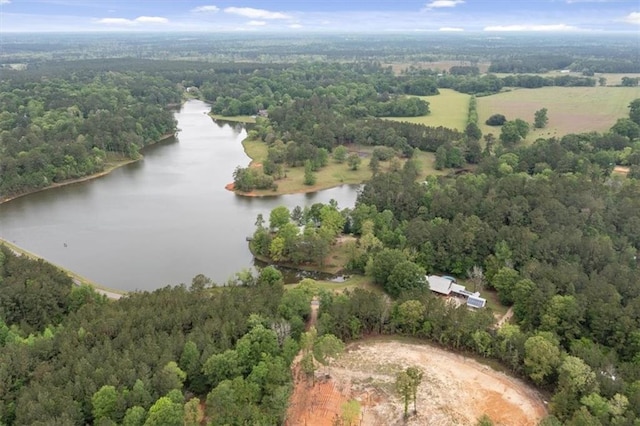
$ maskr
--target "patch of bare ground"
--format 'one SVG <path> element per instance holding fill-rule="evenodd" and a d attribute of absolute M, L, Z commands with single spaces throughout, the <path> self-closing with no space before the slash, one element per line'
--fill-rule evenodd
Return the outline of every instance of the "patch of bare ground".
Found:
<path fill-rule="evenodd" d="M 613 172 L 619 174 L 623 175 L 627 175 L 629 173 L 630 169 L 629 167 L 623 166 L 615 166 Z"/>
<path fill-rule="evenodd" d="M 545 404 L 534 390 L 519 380 L 496 371 L 472 359 L 424 344 L 415 344 L 385 340 L 367 340 L 349 345 L 346 352 L 331 366 L 331 378 L 317 381 L 315 386 L 298 374 L 286 422 L 288 426 L 309 425 L 331 425 L 334 418 L 341 415 L 341 406 L 345 402 L 354 398 L 361 403 L 361 425 L 475 425 L 480 416 L 487 414 L 496 425 L 535 426 L 546 414 Z M 418 366 L 424 370 L 424 377 L 417 394 L 417 412 L 404 423 L 403 418 L 403 403 L 395 392 L 395 374 L 409 366 Z M 316 375 L 323 376 L 326 370 L 322 368 Z"/>

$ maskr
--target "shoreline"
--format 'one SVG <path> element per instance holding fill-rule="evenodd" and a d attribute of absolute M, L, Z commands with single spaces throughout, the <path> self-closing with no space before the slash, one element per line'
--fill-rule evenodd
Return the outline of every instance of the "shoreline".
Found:
<path fill-rule="evenodd" d="M 310 186 L 302 185 L 294 190 L 290 191 L 270 190 L 255 190 L 248 192 L 244 192 L 236 190 L 233 182 L 226 184 L 224 188 L 228 191 L 232 192 L 238 196 L 255 198 L 264 197 L 270 197 L 286 195 L 303 194 L 317 192 L 329 189 L 340 187 L 344 185 L 360 185 L 365 182 L 355 183 L 346 183 L 338 181 L 334 183 L 326 185 L 314 185 Z M 213 121 L 225 121 L 230 123 L 255 124 L 255 119 L 247 120 L 248 116 L 234 116 L 226 117 L 210 113 L 209 116 Z M 249 140 L 248 135 L 241 143 L 245 153 L 250 160 L 248 168 L 258 167 L 262 164 L 257 158 L 253 158 L 248 152 L 245 142 Z"/>
<path fill-rule="evenodd" d="M 141 154 L 139 159 L 128 159 L 117 161 L 114 163 L 107 163 L 107 165 L 103 171 L 89 175 L 60 182 L 54 183 L 48 186 L 41 188 L 36 188 L 16 195 L 0 198 L 0 205 L 28 195 L 52 189 L 89 181 L 103 177 L 117 169 L 122 167 L 142 160 L 145 157 Z M 152 146 L 171 137 L 175 136 L 175 132 L 170 134 L 164 135 L 157 141 L 146 146 Z"/>
<path fill-rule="evenodd" d="M 113 163 L 106 167 L 103 171 L 82 177 L 55 183 L 52 184 L 46 187 L 33 189 L 23 193 L 0 199 L 0 205 L 25 196 L 55 188 L 58 188 L 78 183 L 85 182 L 103 177 L 115 170 L 126 165 L 142 160 L 142 158 L 135 160 L 132 159 L 120 161 Z"/>
<path fill-rule="evenodd" d="M 17 255 L 24 255 L 37 260 L 39 259 L 52 265 L 61 270 L 73 279 L 74 285 L 88 285 L 95 289 L 98 293 L 104 295 L 110 299 L 117 300 L 128 292 L 103 286 L 70 270 L 60 266 L 5 239 L 0 236 L 0 245 L 5 245 Z M 122 167 L 142 160 L 145 156 L 141 155 L 139 159 L 129 159 L 118 161 L 114 163 L 108 163 L 107 167 L 103 171 L 82 177 L 52 184 L 46 187 L 34 189 L 20 194 L 0 199 L 0 205 L 25 196 L 36 193 L 52 189 L 89 181 L 103 177 L 117 169 Z M 176 132 L 164 135 L 158 141 L 146 146 L 151 146 L 176 135 L 177 129 Z"/>
<path fill-rule="evenodd" d="M 365 182 L 359 184 L 357 183 L 339 183 L 335 185 L 327 186 L 310 186 L 307 188 L 301 188 L 300 190 L 283 192 L 275 191 L 271 191 L 271 193 L 258 193 L 254 191 L 248 192 L 243 192 L 235 190 L 233 181 L 225 185 L 225 189 L 239 196 L 246 197 L 256 198 L 267 197 L 274 197 L 288 195 L 303 194 L 312 193 L 335 188 L 341 187 L 345 185 L 361 185 Z M 269 191 L 268 189 L 263 191 Z"/>
<path fill-rule="evenodd" d="M 12 251 L 18 256 L 26 256 L 34 260 L 41 260 L 50 264 L 57 268 L 69 276 L 77 286 L 84 285 L 90 285 L 98 293 L 104 295 L 110 299 L 116 300 L 127 294 L 128 292 L 103 286 L 85 277 L 52 262 L 38 255 L 4 239 L 5 238 L 0 237 L 0 245 L 4 245 Z"/>
<path fill-rule="evenodd" d="M 291 191 L 269 190 L 262 190 L 246 192 L 239 191 L 234 188 L 234 182 L 231 182 L 225 185 L 225 189 L 239 196 L 255 198 L 260 197 L 271 197 L 288 195 L 312 193 L 339 187 L 346 185 L 361 185 L 367 182 L 352 183 L 354 182 L 343 182 L 337 181 L 337 182 L 325 185 L 310 185 L 312 186 L 303 185 Z M 261 166 L 261 162 L 257 159 L 250 156 L 247 150 L 245 143 L 249 138 L 247 137 L 241 142 L 244 151 L 250 161 L 247 167 L 250 168 Z"/>

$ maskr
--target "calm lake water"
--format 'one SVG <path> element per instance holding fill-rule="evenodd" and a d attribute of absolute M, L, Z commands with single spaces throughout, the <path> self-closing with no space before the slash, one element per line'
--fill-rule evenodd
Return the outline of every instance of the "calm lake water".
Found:
<path fill-rule="evenodd" d="M 335 199 L 341 208 L 353 206 L 357 195 L 357 187 L 344 186 L 314 193 L 261 198 L 240 197 L 224 189 L 224 185 L 232 181 L 232 173 L 237 165 L 246 166 L 249 161 L 240 142 L 247 136 L 244 129 L 227 124 L 221 125 L 214 122 L 205 114 L 210 110 L 206 103 L 191 100 L 176 115 L 180 131 L 176 137 L 144 150 L 144 160 L 123 167 L 100 179 L 35 193 L 0 205 L 0 236 L 59 265 L 74 271 L 102 285 L 121 290 L 148 290 L 181 283 L 189 284 L 194 275 L 202 273 L 222 284 L 237 272 L 254 264 L 245 238 L 254 232 L 256 216 L 261 212 L 268 221 L 269 210 L 281 204 L 291 208 Z"/>

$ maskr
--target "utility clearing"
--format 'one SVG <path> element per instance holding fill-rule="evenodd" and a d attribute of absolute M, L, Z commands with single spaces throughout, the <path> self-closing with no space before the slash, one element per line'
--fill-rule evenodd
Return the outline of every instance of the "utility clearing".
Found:
<path fill-rule="evenodd" d="M 397 341 L 372 339 L 350 344 L 342 356 L 331 365 L 330 370 L 321 366 L 316 373 L 315 385 L 303 376 L 298 367 L 294 367 L 296 382 L 285 424 L 289 426 L 332 426 L 335 420 L 341 418 L 343 404 L 355 398 L 361 405 L 360 416 L 354 424 L 369 425 L 475 425 L 479 417 L 486 413 L 496 425 L 535 426 L 547 413 L 545 404 L 535 390 L 519 380 L 497 371 L 472 359 L 425 344 L 416 344 Z M 403 422 L 403 402 L 395 391 L 395 375 L 410 366 L 419 366 L 425 373 L 417 394 L 417 414 L 413 414 L 413 402 L 409 404 L 410 418 Z"/>

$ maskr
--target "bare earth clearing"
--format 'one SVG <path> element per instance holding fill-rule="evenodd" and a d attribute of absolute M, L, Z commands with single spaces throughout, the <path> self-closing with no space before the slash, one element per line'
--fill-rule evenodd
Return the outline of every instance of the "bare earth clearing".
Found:
<path fill-rule="evenodd" d="M 346 351 L 331 367 L 331 379 L 319 379 L 314 386 L 297 373 L 296 386 L 290 402 L 286 425 L 332 425 L 332 421 L 336 416 L 340 417 L 342 404 L 352 399 L 357 399 L 361 405 L 361 425 L 475 425 L 480 416 L 487 414 L 496 425 L 535 426 L 546 414 L 545 405 L 535 391 L 522 382 L 490 368 L 471 359 L 424 344 L 413 344 L 396 341 L 368 340 L 349 345 Z M 397 372 L 414 365 L 424 369 L 424 378 L 417 395 L 417 414 L 404 423 L 402 419 L 403 403 L 395 394 L 395 376 Z M 324 377 L 326 370 L 323 366 L 316 375 Z"/>

